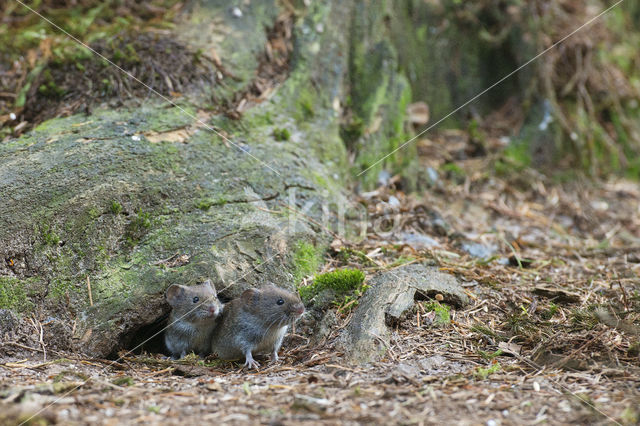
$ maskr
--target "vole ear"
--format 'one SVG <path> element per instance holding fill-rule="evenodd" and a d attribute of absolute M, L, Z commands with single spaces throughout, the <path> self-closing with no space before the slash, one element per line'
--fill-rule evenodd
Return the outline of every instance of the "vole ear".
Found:
<path fill-rule="evenodd" d="M 241 298 L 244 302 L 248 304 L 252 304 L 256 302 L 259 296 L 259 291 L 255 289 L 247 289 L 242 293 Z"/>
<path fill-rule="evenodd" d="M 173 306 L 176 302 L 179 299 L 184 295 L 185 291 L 185 290 L 184 286 L 174 284 L 170 286 L 167 290 L 165 294 L 165 297 L 169 304 Z"/>
<path fill-rule="evenodd" d="M 202 285 L 210 288 L 214 295 L 218 295 L 217 294 L 216 290 L 211 281 L 211 280 L 207 279 L 203 284 L 202 282 Z"/>

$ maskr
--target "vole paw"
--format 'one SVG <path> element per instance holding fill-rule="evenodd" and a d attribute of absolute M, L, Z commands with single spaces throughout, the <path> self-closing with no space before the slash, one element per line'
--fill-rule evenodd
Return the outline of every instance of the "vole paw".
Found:
<path fill-rule="evenodd" d="M 257 369 L 261 366 L 260 365 L 257 361 L 253 360 L 247 360 L 244 365 L 244 367 L 246 367 L 249 369 Z"/>
<path fill-rule="evenodd" d="M 254 360 L 251 353 L 248 353 L 246 356 L 246 360 L 244 366 L 250 369 L 254 368 L 257 369 L 261 366 L 260 365 L 255 359 Z"/>

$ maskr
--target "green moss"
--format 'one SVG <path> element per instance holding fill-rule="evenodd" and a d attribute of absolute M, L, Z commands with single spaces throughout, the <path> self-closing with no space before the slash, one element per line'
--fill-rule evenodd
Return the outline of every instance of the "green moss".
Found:
<path fill-rule="evenodd" d="M 41 230 L 41 234 L 42 238 L 46 245 L 53 246 L 59 245 L 60 239 L 56 232 L 47 224 L 46 224 L 42 226 Z"/>
<path fill-rule="evenodd" d="M 134 379 L 128 376 L 122 376 L 124 377 L 119 377 L 112 380 L 112 384 L 119 386 L 133 386 L 135 383 Z"/>
<path fill-rule="evenodd" d="M 355 291 L 362 289 L 365 276 L 362 271 L 355 269 L 344 269 L 323 274 L 316 276 L 312 284 L 307 286 L 299 287 L 299 292 L 301 297 L 304 302 L 309 302 L 315 295 L 324 290 L 332 290 L 335 294 L 337 299 Z"/>
<path fill-rule="evenodd" d="M 132 246 L 136 244 L 147 232 L 151 228 L 152 224 L 151 213 L 148 212 L 138 211 L 136 216 L 133 219 L 127 226 L 125 233 L 125 239 L 128 245 Z"/>
<path fill-rule="evenodd" d="M 340 134 L 345 144 L 348 148 L 353 149 L 355 145 L 357 140 L 363 136 L 365 129 L 365 124 L 363 120 L 358 116 L 354 116 L 349 119 L 341 126 L 340 130 Z"/>
<path fill-rule="evenodd" d="M 60 300 L 67 295 L 70 291 L 74 291 L 75 288 L 73 282 L 67 279 L 57 278 L 52 280 L 49 284 L 49 289 L 47 297 L 54 300 Z"/>
<path fill-rule="evenodd" d="M 313 245 L 306 242 L 299 242 L 295 248 L 293 257 L 294 277 L 296 283 L 299 283 L 303 278 L 316 272 L 320 265 L 322 260 L 322 253 L 315 247 Z"/>
<path fill-rule="evenodd" d="M 484 132 L 480 127 L 480 123 L 476 119 L 472 119 L 468 125 L 468 132 L 471 139 L 478 142 L 484 142 L 486 138 L 486 134 Z"/>
<path fill-rule="evenodd" d="M 425 305 L 425 309 L 429 312 L 435 312 L 435 316 L 434 323 L 439 326 L 447 325 L 451 322 L 450 313 L 450 308 L 448 305 L 442 304 L 436 301 L 430 302 Z"/>
<path fill-rule="evenodd" d="M 490 367 L 482 368 L 484 367 L 478 367 L 476 371 L 474 372 L 474 376 L 479 379 L 483 380 L 487 379 L 489 375 L 493 374 L 501 370 L 501 366 L 498 362 L 494 362 Z"/>
<path fill-rule="evenodd" d="M 275 128 L 273 131 L 273 135 L 276 140 L 279 141 L 286 141 L 290 139 L 290 132 L 286 128 L 280 129 L 282 128 Z"/>
<path fill-rule="evenodd" d="M 100 216 L 100 212 L 95 207 L 91 207 L 87 212 L 88 215 L 90 220 L 94 220 L 98 218 Z"/>
<path fill-rule="evenodd" d="M 225 196 L 221 196 L 215 199 L 210 198 L 206 198 L 196 201 L 195 205 L 199 209 L 205 211 L 209 210 L 213 206 L 222 206 L 226 205 L 229 201 Z"/>
<path fill-rule="evenodd" d="M 297 104 L 299 113 L 296 115 L 296 119 L 299 121 L 307 120 L 315 116 L 314 103 L 314 96 L 312 92 L 308 89 L 304 90 L 300 90 L 298 94 L 298 99 Z"/>
<path fill-rule="evenodd" d="M 54 81 L 49 81 L 48 83 L 42 84 L 38 87 L 38 92 L 46 97 L 53 98 L 60 98 L 65 94 L 65 90 L 57 85 Z"/>
<path fill-rule="evenodd" d="M 122 205 L 118 202 L 114 200 L 115 201 L 111 201 L 110 208 L 111 213 L 112 213 L 115 215 L 119 215 L 123 210 L 123 209 Z"/>
<path fill-rule="evenodd" d="M 320 173 L 316 172 L 313 173 L 313 178 L 316 183 L 322 188 L 328 188 L 329 184 L 326 179 L 325 176 Z"/>
<path fill-rule="evenodd" d="M 494 168 L 497 174 L 501 176 L 504 176 L 514 172 L 518 172 L 524 169 L 530 165 L 532 160 L 528 143 L 521 141 L 509 145 L 502 153 L 499 159 L 494 164 Z"/>
<path fill-rule="evenodd" d="M 274 119 L 270 111 L 266 111 L 263 113 L 257 113 L 250 109 L 244 117 L 243 121 L 249 126 L 257 128 L 260 127 L 269 126 L 274 124 Z"/>
<path fill-rule="evenodd" d="M 440 170 L 445 173 L 447 177 L 457 182 L 463 182 L 466 176 L 466 172 L 457 164 L 452 162 L 444 164 L 440 167 Z"/>
<path fill-rule="evenodd" d="M 22 312 L 30 311 L 33 307 L 33 303 L 28 298 L 26 288 L 26 283 L 25 281 L 10 277 L 0 277 L 0 309 L 9 309 Z"/>

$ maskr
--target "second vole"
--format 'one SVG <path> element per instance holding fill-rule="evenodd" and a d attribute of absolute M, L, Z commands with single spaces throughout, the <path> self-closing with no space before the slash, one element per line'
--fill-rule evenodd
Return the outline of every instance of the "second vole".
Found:
<path fill-rule="evenodd" d="M 165 332 L 165 344 L 173 359 L 177 359 L 183 357 L 188 353 L 192 351 L 202 356 L 209 354 L 211 333 L 216 324 L 216 320 L 222 309 L 222 305 L 218 299 L 215 288 L 209 280 L 200 285 L 193 286 L 171 285 L 166 292 L 166 299 L 172 308 L 168 326 Z"/>
<path fill-rule="evenodd" d="M 259 363 L 253 359 L 253 353 L 264 353 L 271 352 L 274 361 L 278 360 L 278 352 L 289 325 L 304 313 L 304 307 L 298 295 L 275 286 L 270 285 L 259 289 L 251 289 L 244 291 L 240 297 L 225 304 L 219 325 L 213 330 L 211 351 L 221 359 L 234 360 L 245 357 L 245 366 L 252 368 L 259 368 Z"/>

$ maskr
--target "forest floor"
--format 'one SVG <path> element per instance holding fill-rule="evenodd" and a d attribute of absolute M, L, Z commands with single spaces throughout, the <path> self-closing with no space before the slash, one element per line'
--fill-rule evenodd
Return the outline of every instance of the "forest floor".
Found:
<path fill-rule="evenodd" d="M 637 424 L 640 418 L 640 190 L 635 182 L 620 180 L 604 182 L 578 180 L 558 184 L 530 169 L 502 177 L 490 171 L 497 157 L 490 154 L 471 158 L 452 151 L 469 149 L 468 134 L 448 131 L 418 142 L 424 167 L 434 167 L 432 187 L 418 195 L 406 195 L 401 189 L 401 177 L 390 178 L 376 191 L 358 195 L 356 200 L 367 205 L 372 224 L 364 241 L 335 246 L 323 270 L 355 265 L 369 276 L 416 262 L 429 262 L 458 277 L 472 302 L 465 310 L 441 309 L 432 302 L 419 302 L 394 330 L 385 358 L 365 366 L 349 365 L 331 343 L 350 318 L 349 307 L 340 307 L 337 324 L 323 345 L 309 347 L 307 335 L 295 334 L 287 338 L 280 363 L 265 362 L 259 371 L 245 371 L 236 364 L 205 362 L 194 357 L 172 362 L 157 355 L 123 355 L 115 362 L 48 350 L 42 344 L 38 324 L 20 329 L 20 339 L 2 344 L 5 357 L 0 360 L 0 424 L 190 424 L 199 422 L 221 424 L 349 424 L 368 423 L 391 424 Z"/>
<path fill-rule="evenodd" d="M 417 141 L 422 169 L 428 170 L 428 187 L 413 195 L 403 191 L 403 176 L 389 177 L 378 190 L 353 196 L 368 209 L 370 222 L 365 240 L 334 245 L 323 271 L 349 266 L 364 270 L 368 277 L 413 263 L 426 262 L 458 277 L 473 303 L 460 311 L 421 301 L 394 329 L 385 358 L 362 367 L 349 364 L 332 343 L 351 318 L 349 306 L 339 306 L 338 321 L 323 345 L 310 346 L 309 336 L 300 331 L 286 339 L 280 363 L 265 362 L 259 371 L 245 371 L 236 364 L 205 361 L 190 357 L 174 362 L 157 355 L 123 353 L 119 360 L 102 360 L 54 350 L 43 343 L 42 333 L 52 333 L 44 321 L 15 323 L 16 340 L 0 342 L 0 424 L 287 424 L 539 424 L 639 424 L 640 418 L 640 189 L 637 182 L 621 180 L 597 181 L 575 178 L 560 182 L 526 167 L 514 172 L 520 166 L 506 163 L 499 153 L 504 140 L 497 136 L 480 142 L 466 132 L 450 130 Z M 0 126 L 7 124 L 0 137 L 16 136 L 44 118 L 83 110 L 87 90 L 65 67 L 57 70 L 68 86 L 52 86 L 52 76 L 37 78 L 24 63 L 5 60 L 0 87 Z M 47 99 L 56 99 L 76 85 L 79 92 L 63 110 L 42 111 Z M 92 96 L 123 86 L 111 70 L 101 78 L 105 86 Z M 166 7 L 145 11 L 161 22 L 178 10 Z M 14 106 L 24 107 L 15 127 L 8 111 Z M 73 67 L 84 72 L 86 58 L 80 57 Z M 32 17 L 19 25 L 44 26 Z M 180 81 L 170 81 L 164 89 L 180 89 Z M 117 33 L 121 29 L 107 20 L 103 24 Z M 155 50 L 164 51 L 167 41 L 161 38 Z M 50 44 L 35 47 L 54 54 Z M 5 327 L 15 319 L 0 316 Z M 179 63 L 191 63 L 191 56 L 184 56 Z M 198 80 L 202 74 L 190 75 L 188 81 Z M 115 48 L 129 45 L 125 37 Z M 211 63 L 202 64 L 208 76 Z M 143 58 L 150 52 L 139 48 Z"/>

